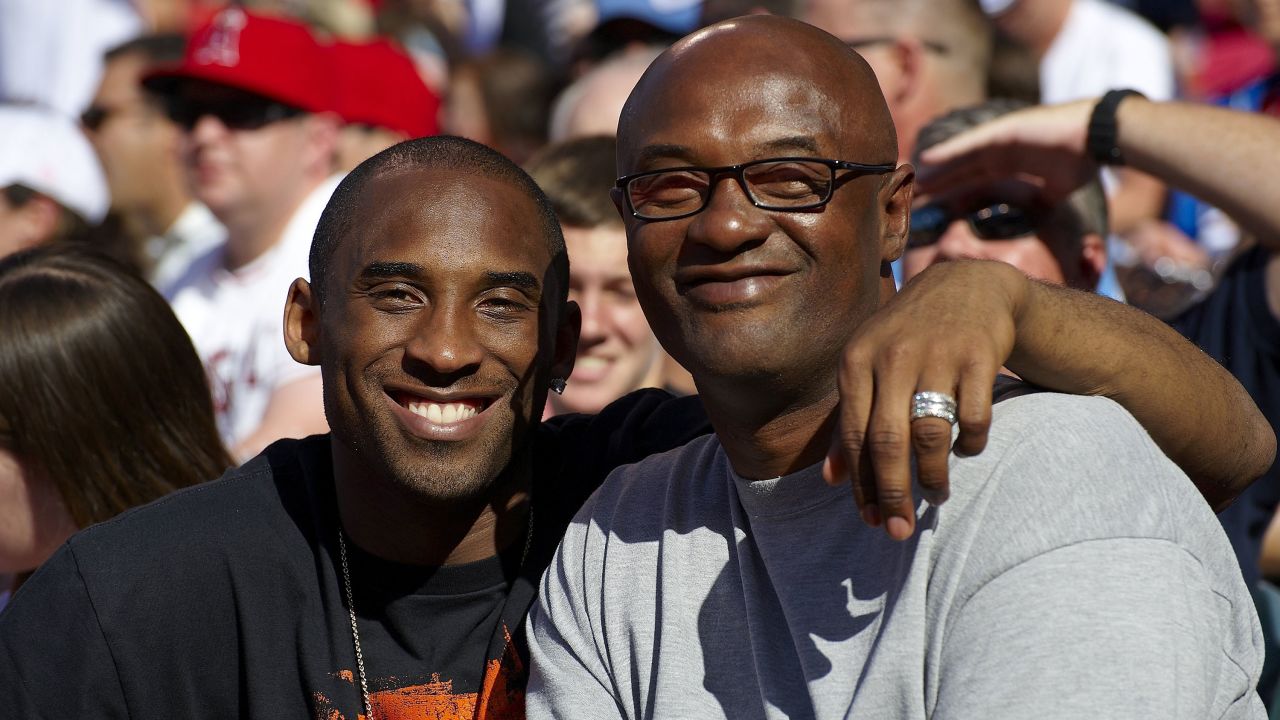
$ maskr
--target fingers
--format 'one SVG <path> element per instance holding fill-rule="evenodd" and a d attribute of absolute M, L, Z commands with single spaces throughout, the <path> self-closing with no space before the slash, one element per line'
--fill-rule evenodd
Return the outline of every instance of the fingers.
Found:
<path fill-rule="evenodd" d="M 958 383 L 957 406 L 957 416 L 959 431 L 954 448 L 957 455 L 963 457 L 977 455 L 985 449 L 992 417 L 992 396 L 994 380 L 998 368 L 982 365 L 972 365 Z"/>
<path fill-rule="evenodd" d="M 851 483 L 855 500 L 865 521 L 872 526 L 880 524 L 880 515 L 876 506 L 877 496 L 875 492 L 874 476 L 866 462 L 865 443 L 868 420 L 872 410 L 872 365 L 861 353 L 851 352 L 844 357 L 838 372 L 838 384 L 841 396 L 836 432 L 824 466 L 824 478 L 828 483 L 837 484 L 848 478 Z"/>
<path fill-rule="evenodd" d="M 866 448 L 874 478 L 874 494 L 880 515 L 884 518 L 886 530 L 893 539 L 902 540 L 908 538 L 914 530 L 915 516 L 911 487 L 910 455 L 912 439 L 909 417 L 911 397 L 915 391 L 916 377 L 898 372 L 892 372 L 891 367 L 905 365 L 889 352 L 888 362 L 878 368 L 874 403 L 866 437 Z"/>

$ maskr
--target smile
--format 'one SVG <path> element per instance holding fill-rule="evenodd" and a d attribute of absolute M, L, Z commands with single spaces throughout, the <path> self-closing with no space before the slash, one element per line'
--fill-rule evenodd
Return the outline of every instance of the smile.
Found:
<path fill-rule="evenodd" d="M 734 306 L 752 303 L 761 299 L 784 281 L 786 274 L 761 273 L 734 277 L 698 277 L 677 285 L 678 291 L 696 303 L 710 307 Z"/>
<path fill-rule="evenodd" d="M 436 424 L 451 425 L 474 417 L 484 409 L 478 404 L 468 401 L 448 403 L 440 403 L 420 401 L 409 401 L 405 405 L 409 411 Z"/>
<path fill-rule="evenodd" d="M 479 433 L 486 423 L 489 416 L 488 410 L 493 406 L 494 398 L 482 396 L 455 397 L 451 398 L 429 397 L 408 391 L 387 389 L 388 398 L 393 412 L 410 434 L 425 440 L 440 441 L 460 441 L 468 439 Z"/>

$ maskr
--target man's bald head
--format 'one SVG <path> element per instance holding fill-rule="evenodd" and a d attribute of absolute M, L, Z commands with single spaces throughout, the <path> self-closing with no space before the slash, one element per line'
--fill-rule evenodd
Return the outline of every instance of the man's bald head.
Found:
<path fill-rule="evenodd" d="M 636 160 L 628 155 L 638 132 L 643 132 L 648 117 L 682 101 L 683 88 L 713 80 L 724 88 L 722 101 L 712 114 L 736 113 L 734 86 L 747 93 L 784 80 L 798 81 L 798 93 L 816 95 L 823 99 L 820 121 L 838 142 L 843 157 L 867 163 L 893 162 L 897 156 L 897 142 L 890 114 L 871 67 L 855 52 L 829 33 L 795 20 L 766 14 L 736 18 L 709 26 L 682 39 L 658 57 L 640 79 L 622 111 L 619 127 L 619 172 L 625 174 Z M 800 103 L 801 97 L 779 98 L 779 103 Z"/>
<path fill-rule="evenodd" d="M 865 54 L 876 73 L 894 117 L 904 157 L 909 156 L 918 130 L 933 119 L 952 110 L 985 101 L 993 48 L 993 28 L 975 0 L 808 0 L 799 18 L 828 32 Z"/>
<path fill-rule="evenodd" d="M 629 98 L 619 125 L 618 171 L 624 176 L 640 174 L 612 194 L 626 224 L 631 272 L 638 297 L 653 330 L 670 354 L 693 374 L 707 407 L 768 418 L 786 404 L 804 404 L 833 391 L 837 355 L 861 322 L 893 288 L 889 266 L 905 242 L 912 184 L 910 167 L 894 168 L 898 153 L 892 120 L 871 68 L 850 48 L 825 32 L 792 19 L 760 15 L 726 20 L 685 37 L 653 62 Z M 728 410 L 745 388 L 772 388 L 749 407 Z M 647 209 L 679 208 L 672 216 L 646 219 L 633 213 L 637 196 Z"/>

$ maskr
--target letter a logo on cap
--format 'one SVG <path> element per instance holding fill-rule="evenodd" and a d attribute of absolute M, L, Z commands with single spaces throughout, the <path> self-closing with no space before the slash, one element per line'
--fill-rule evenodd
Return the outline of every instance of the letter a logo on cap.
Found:
<path fill-rule="evenodd" d="M 199 64 L 220 65 L 234 68 L 239 62 L 240 31 L 245 27 L 247 21 L 244 12 L 237 7 L 232 7 L 221 12 L 214 20 L 209 34 L 203 46 L 196 50 L 193 57 L 194 61 Z"/>

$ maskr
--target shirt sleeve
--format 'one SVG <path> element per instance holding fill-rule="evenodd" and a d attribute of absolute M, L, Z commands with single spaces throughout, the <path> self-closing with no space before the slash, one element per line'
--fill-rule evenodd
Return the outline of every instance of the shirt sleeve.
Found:
<path fill-rule="evenodd" d="M 5 716 L 41 718 L 129 718 L 115 663 L 70 545 L 65 545 L 27 581 L 0 615 L 0 707 L 5 707 Z"/>
<path fill-rule="evenodd" d="M 648 456 L 677 448 L 700 436 L 710 433 L 712 429 L 698 396 L 676 397 L 662 390 L 642 389 L 629 394 L 610 404 L 597 415 L 570 414 L 554 417 L 542 423 L 536 445 L 538 474 L 555 482 L 553 492 L 571 516 L 616 467 L 642 460 Z"/>
<path fill-rule="evenodd" d="M 934 719 L 943 720 L 966 718 L 1171 718 L 1265 718 L 1265 711 L 1253 689 L 1258 677 L 1247 647 L 1231 647 L 1232 629 L 1221 625 L 1248 614 L 1215 590 L 1202 565 L 1184 549 L 1168 541 L 1144 538 L 1114 538 L 1077 543 L 1032 558 L 998 575 L 969 598 L 948 629 L 940 664 L 941 679 Z"/>
<path fill-rule="evenodd" d="M 574 522 L 569 529 L 542 581 L 538 599 L 531 610 L 526 624 L 531 660 L 531 668 L 526 699 L 526 717 L 531 720 L 573 717 L 624 718 L 625 714 L 614 694 L 615 685 L 604 663 L 604 654 L 596 641 L 591 620 L 592 610 L 587 601 L 585 564 L 600 561 L 589 558 L 586 549 L 586 536 L 594 526 Z"/>

